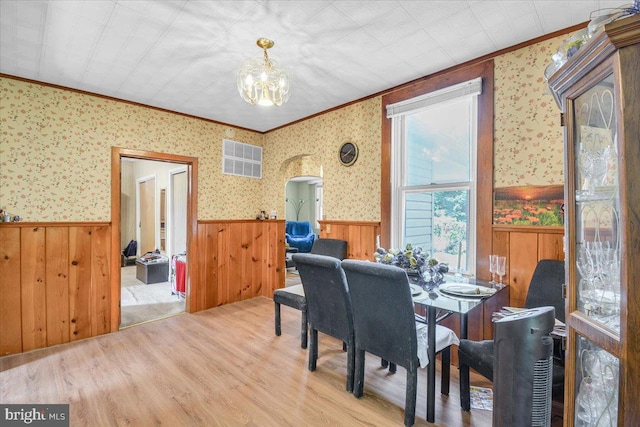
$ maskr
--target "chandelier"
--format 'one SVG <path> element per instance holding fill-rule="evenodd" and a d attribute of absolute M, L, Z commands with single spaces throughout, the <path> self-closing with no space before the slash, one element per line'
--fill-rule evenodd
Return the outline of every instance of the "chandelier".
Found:
<path fill-rule="evenodd" d="M 288 100 L 290 88 L 290 77 L 288 71 L 279 66 L 275 60 L 269 58 L 267 50 L 274 46 L 274 41 L 264 38 L 257 39 L 257 45 L 263 49 L 264 55 L 253 59 L 247 60 L 240 69 L 237 76 L 237 85 L 239 93 L 245 101 L 252 105 L 256 105 L 269 106 L 273 105 L 280 106 Z"/>

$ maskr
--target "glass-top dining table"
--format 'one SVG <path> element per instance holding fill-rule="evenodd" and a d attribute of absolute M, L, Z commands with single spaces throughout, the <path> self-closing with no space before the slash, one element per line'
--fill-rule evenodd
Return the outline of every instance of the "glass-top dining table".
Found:
<path fill-rule="evenodd" d="M 433 423 L 435 418 L 435 385 L 436 365 L 435 361 L 436 335 L 436 328 L 431 326 L 436 325 L 437 313 L 443 311 L 460 314 L 460 324 L 459 339 L 467 338 L 468 328 L 467 321 L 468 313 L 477 307 L 484 305 L 490 300 L 503 296 L 508 286 L 495 284 L 490 282 L 474 279 L 466 279 L 463 285 L 478 286 L 496 289 L 495 293 L 489 294 L 480 293 L 475 295 L 463 294 L 459 295 L 445 292 L 436 287 L 429 291 L 425 290 L 418 295 L 413 296 L 414 305 L 418 308 L 425 308 L 426 312 L 428 351 L 429 363 L 427 367 L 427 421 Z M 445 285 L 452 284 L 449 279 Z M 506 293 L 508 303 L 508 289 Z"/>

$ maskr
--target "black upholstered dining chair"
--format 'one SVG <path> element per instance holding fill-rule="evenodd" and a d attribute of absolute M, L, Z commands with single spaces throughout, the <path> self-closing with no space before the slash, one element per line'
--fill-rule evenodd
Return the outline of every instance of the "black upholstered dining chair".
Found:
<path fill-rule="evenodd" d="M 540 260 L 537 265 L 532 277 L 525 302 L 525 308 L 532 308 L 544 306 L 553 306 L 555 310 L 555 315 L 558 320 L 565 322 L 564 300 L 562 294 L 562 286 L 565 280 L 564 262 L 555 260 Z M 470 387 L 469 368 L 473 369 L 492 382 L 494 375 L 494 340 L 475 341 L 462 339 L 458 349 L 458 354 L 460 373 L 460 396 L 462 410 L 470 411 Z M 557 350 L 553 362 L 552 395 L 554 400 L 559 401 L 563 399 L 564 389 L 564 363 L 563 356 Z"/>
<path fill-rule="evenodd" d="M 310 335 L 309 350 L 309 370 L 315 372 L 318 358 L 318 331 L 343 341 L 347 351 L 347 375 L 346 388 L 348 392 L 353 392 L 354 376 L 354 327 L 351 301 L 345 275 L 339 260 L 333 257 L 311 254 L 294 254 L 293 258 L 299 271 L 306 299 Z"/>
<path fill-rule="evenodd" d="M 344 260 L 342 264 L 347 280 L 353 308 L 355 335 L 355 372 L 354 395 L 361 398 L 364 388 L 364 376 L 365 352 L 372 353 L 388 362 L 405 368 L 407 373 L 404 422 L 406 426 L 414 425 L 415 413 L 418 369 L 421 365 L 418 340 L 423 340 L 426 345 L 426 334 L 417 334 L 418 326 L 415 319 L 414 309 L 409 282 L 405 271 L 393 266 L 357 260 Z M 442 363 L 449 363 L 450 344 L 459 342 L 455 332 L 437 324 L 436 329 L 436 353 L 443 352 Z M 449 372 L 443 368 L 441 389 L 448 391 L 449 377 L 443 373 Z"/>
<path fill-rule="evenodd" d="M 276 336 L 281 336 L 281 304 L 301 311 L 301 348 L 307 348 L 307 337 L 308 331 L 307 308 L 303 285 L 299 284 L 275 290 L 273 297 L 275 314 L 275 332 Z M 344 259 L 346 255 L 347 241 L 338 239 L 321 238 L 315 240 L 310 253 L 320 255 L 330 256 L 340 260 Z"/>

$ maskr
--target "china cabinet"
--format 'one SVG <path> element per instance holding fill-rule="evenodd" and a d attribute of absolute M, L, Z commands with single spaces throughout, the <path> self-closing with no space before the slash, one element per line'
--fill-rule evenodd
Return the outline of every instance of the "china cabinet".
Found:
<path fill-rule="evenodd" d="M 634 15 L 609 24 L 582 46 L 578 52 L 549 78 L 549 86 L 563 112 L 565 149 L 565 184 L 566 318 L 568 339 L 566 350 L 564 424 L 570 426 L 640 426 L 640 15 Z"/>

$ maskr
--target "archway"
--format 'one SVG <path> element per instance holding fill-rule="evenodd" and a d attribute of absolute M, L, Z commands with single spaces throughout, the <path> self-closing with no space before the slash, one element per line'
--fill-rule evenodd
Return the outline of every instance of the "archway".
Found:
<path fill-rule="evenodd" d="M 284 161 L 280 169 L 284 193 L 285 209 L 285 220 L 309 221 L 317 234 L 319 233 L 319 225 L 317 221 L 322 219 L 322 208 L 323 198 L 322 188 L 323 170 L 321 160 L 317 155 L 303 154 L 288 159 Z"/>

